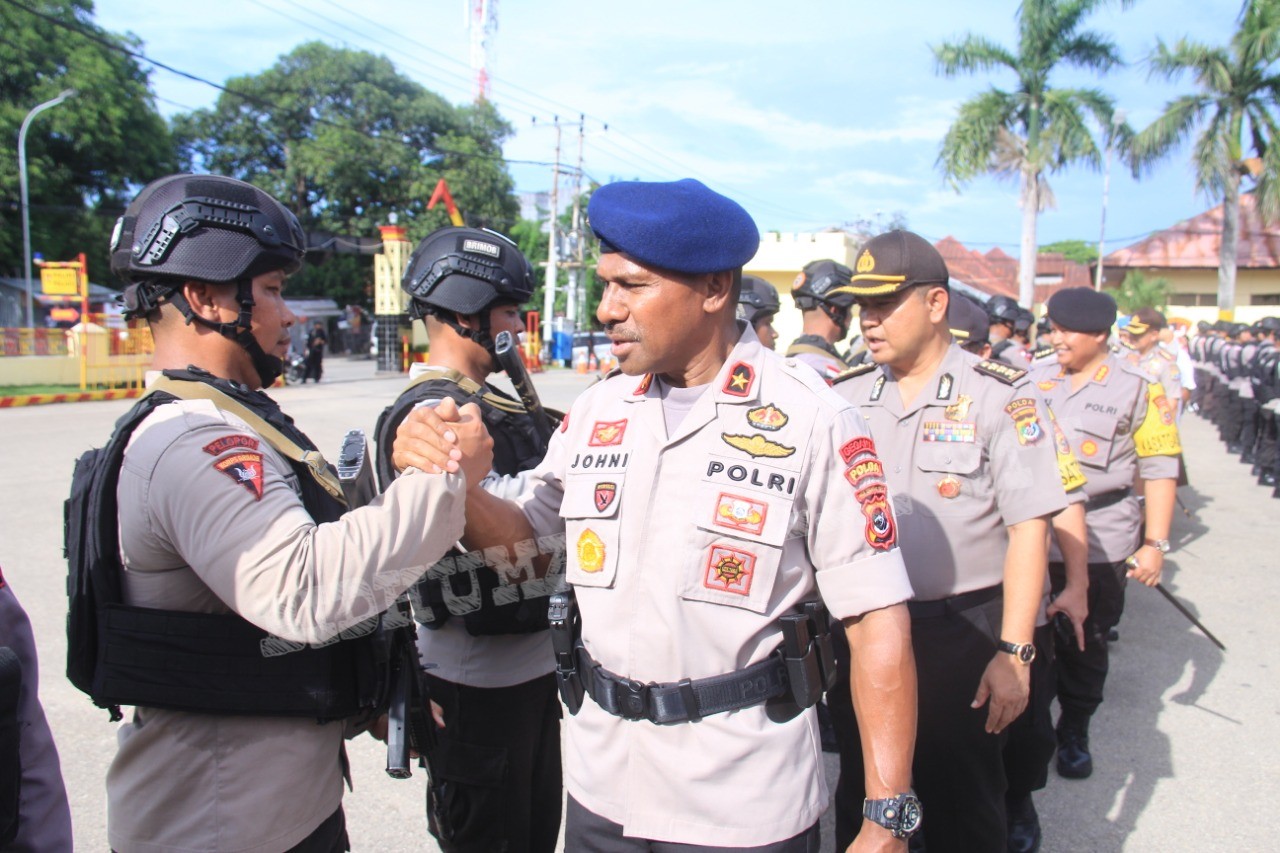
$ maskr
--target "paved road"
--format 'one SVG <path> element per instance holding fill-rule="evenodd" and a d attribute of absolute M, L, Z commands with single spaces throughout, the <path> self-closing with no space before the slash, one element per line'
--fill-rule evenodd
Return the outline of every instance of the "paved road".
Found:
<path fill-rule="evenodd" d="M 1175 523 L 1175 551 L 1168 563 L 1167 585 L 1192 607 L 1231 649 L 1225 656 L 1191 628 L 1153 591 L 1134 586 L 1113 658 L 1108 698 L 1095 722 L 1093 734 L 1097 769 L 1093 778 L 1079 783 L 1055 778 L 1038 798 L 1045 827 L 1045 851 L 1273 850 L 1280 780 L 1280 684 L 1280 577 L 1274 556 L 1280 501 L 1252 483 L 1246 467 L 1226 456 L 1204 422 L 1191 416 L 1184 428 L 1193 487 L 1181 492 L 1195 519 L 1179 516 Z M 61 750 L 81 850 L 106 850 L 103 778 L 114 747 L 113 726 L 63 678 L 65 564 L 61 552 L 61 508 L 76 455 L 103 441 L 129 401 L 48 406 L 0 411 L 0 434 L 9 450 L 0 498 L 0 565 L 32 617 L 43 666 L 42 696 Z M 406 782 L 391 781 L 381 770 L 386 756 L 366 737 L 351 744 L 356 790 L 346 798 L 351 834 L 356 851 L 434 850 L 423 830 L 421 774 Z M 325 384 L 280 389 L 274 394 L 324 450 L 334 453 L 346 429 L 359 425 L 371 431 L 376 414 L 398 394 L 402 377 L 374 377 L 372 362 L 328 360 Z M 544 373 L 537 381 L 548 406 L 566 407 L 591 379 L 564 371 Z"/>

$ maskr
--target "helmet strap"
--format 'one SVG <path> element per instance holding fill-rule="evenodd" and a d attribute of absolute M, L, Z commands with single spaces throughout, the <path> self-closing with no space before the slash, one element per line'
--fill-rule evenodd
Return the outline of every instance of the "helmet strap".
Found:
<path fill-rule="evenodd" d="M 241 278 L 236 281 L 239 312 L 236 323 L 216 323 L 196 314 L 180 290 L 174 290 L 169 300 L 180 311 L 188 324 L 195 323 L 210 329 L 237 343 L 246 350 L 263 387 L 269 387 L 284 371 L 283 360 L 264 351 L 252 331 L 251 325 L 254 305 L 252 278 Z"/>
<path fill-rule="evenodd" d="M 838 328 L 840 332 L 840 340 L 842 340 L 847 336 L 851 321 L 851 313 L 849 310 L 825 301 L 821 301 L 818 305 L 823 312 Z"/>

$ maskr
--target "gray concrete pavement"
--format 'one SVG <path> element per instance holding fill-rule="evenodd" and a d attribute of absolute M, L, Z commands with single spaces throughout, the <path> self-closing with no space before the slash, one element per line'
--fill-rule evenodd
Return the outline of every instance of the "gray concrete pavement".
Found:
<path fill-rule="evenodd" d="M 1131 585 L 1121 641 L 1115 648 L 1107 699 L 1092 730 L 1097 770 L 1089 781 L 1067 781 L 1052 775 L 1049 788 L 1037 797 L 1044 823 L 1047 851 L 1271 850 L 1280 784 L 1280 686 L 1273 674 L 1280 668 L 1280 577 L 1274 556 L 1280 502 L 1252 482 L 1247 468 L 1225 454 L 1208 425 L 1191 415 L 1183 428 L 1193 486 L 1181 492 L 1195 519 L 1179 515 L 1165 582 L 1224 640 L 1230 652 L 1221 654 L 1154 591 Z M 0 433 L 9 451 L 0 498 L 0 565 L 31 616 L 41 657 L 42 695 L 63 760 L 80 849 L 106 850 L 104 774 L 114 748 L 113 725 L 64 679 L 65 562 L 61 553 L 62 509 L 75 457 L 103 441 L 130 401 L 115 401 L 0 410 Z M 391 781 L 382 770 L 386 754 L 369 738 L 351 744 L 355 789 L 345 801 L 355 851 L 434 850 L 424 830 L 422 774 L 404 782 Z M 372 362 L 329 359 L 323 384 L 279 389 L 272 393 L 326 452 L 334 453 L 345 430 L 358 425 L 370 431 L 377 414 L 400 391 L 403 376 L 375 377 Z M 546 405 L 566 407 L 591 378 L 556 370 L 537 377 Z M 828 778 L 835 783 L 835 765 L 828 760 Z M 174 768 L 174 784 L 181 784 L 181 768 Z"/>

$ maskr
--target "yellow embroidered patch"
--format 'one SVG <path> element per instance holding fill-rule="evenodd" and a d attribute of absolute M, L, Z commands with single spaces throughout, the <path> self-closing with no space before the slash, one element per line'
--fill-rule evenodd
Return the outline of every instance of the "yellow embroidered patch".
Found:
<path fill-rule="evenodd" d="M 1182 452 L 1180 439 L 1171 406 L 1160 383 L 1149 383 L 1147 389 L 1147 408 L 1142 423 L 1133 435 L 1137 456 L 1141 458 L 1156 456 L 1175 456 Z"/>

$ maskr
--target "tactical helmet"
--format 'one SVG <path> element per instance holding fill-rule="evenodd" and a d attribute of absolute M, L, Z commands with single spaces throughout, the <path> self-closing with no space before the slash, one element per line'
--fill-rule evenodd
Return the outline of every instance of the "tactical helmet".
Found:
<path fill-rule="evenodd" d="M 1019 306 L 1017 315 L 1014 321 L 1013 328 L 1016 335 L 1028 336 L 1031 328 L 1035 325 L 1036 319 L 1032 312 Z"/>
<path fill-rule="evenodd" d="M 854 303 L 854 296 L 847 292 L 834 294 L 830 292 L 848 285 L 853 272 L 846 266 L 831 260 L 824 259 L 811 262 L 804 267 L 793 283 L 792 294 L 796 304 L 802 311 L 818 308 L 824 303 L 840 308 L 849 309 Z"/>
<path fill-rule="evenodd" d="M 124 297 L 126 319 L 145 316 L 158 307 L 165 294 L 189 280 L 222 283 L 236 282 L 278 269 L 290 275 L 300 269 L 305 252 L 305 238 L 296 216 L 269 194 L 245 182 L 222 176 L 181 174 L 159 179 L 143 189 L 117 221 L 110 245 L 112 271 L 127 284 Z"/>
<path fill-rule="evenodd" d="M 433 232 L 421 241 L 411 256 L 402 280 L 402 287 L 413 299 L 408 313 L 417 320 L 436 309 L 466 315 L 476 314 L 496 302 L 526 303 L 534 290 L 533 270 L 517 245 L 505 236 L 491 230 L 467 227 L 447 226 Z"/>
<path fill-rule="evenodd" d="M 1268 316 L 1263 318 L 1257 323 L 1257 327 L 1261 329 L 1263 334 L 1275 333 L 1280 332 L 1280 318 Z"/>
<path fill-rule="evenodd" d="M 987 313 L 992 323 L 1003 323 L 1008 325 L 1012 328 L 1016 326 L 1021 309 L 1016 300 L 1008 296 L 998 295 L 991 298 L 987 305 Z"/>
<path fill-rule="evenodd" d="M 780 309 L 780 301 L 778 293 L 774 286 L 760 277 L 744 274 L 742 278 L 737 310 L 737 316 L 753 325 L 757 322 L 777 313 Z"/>

